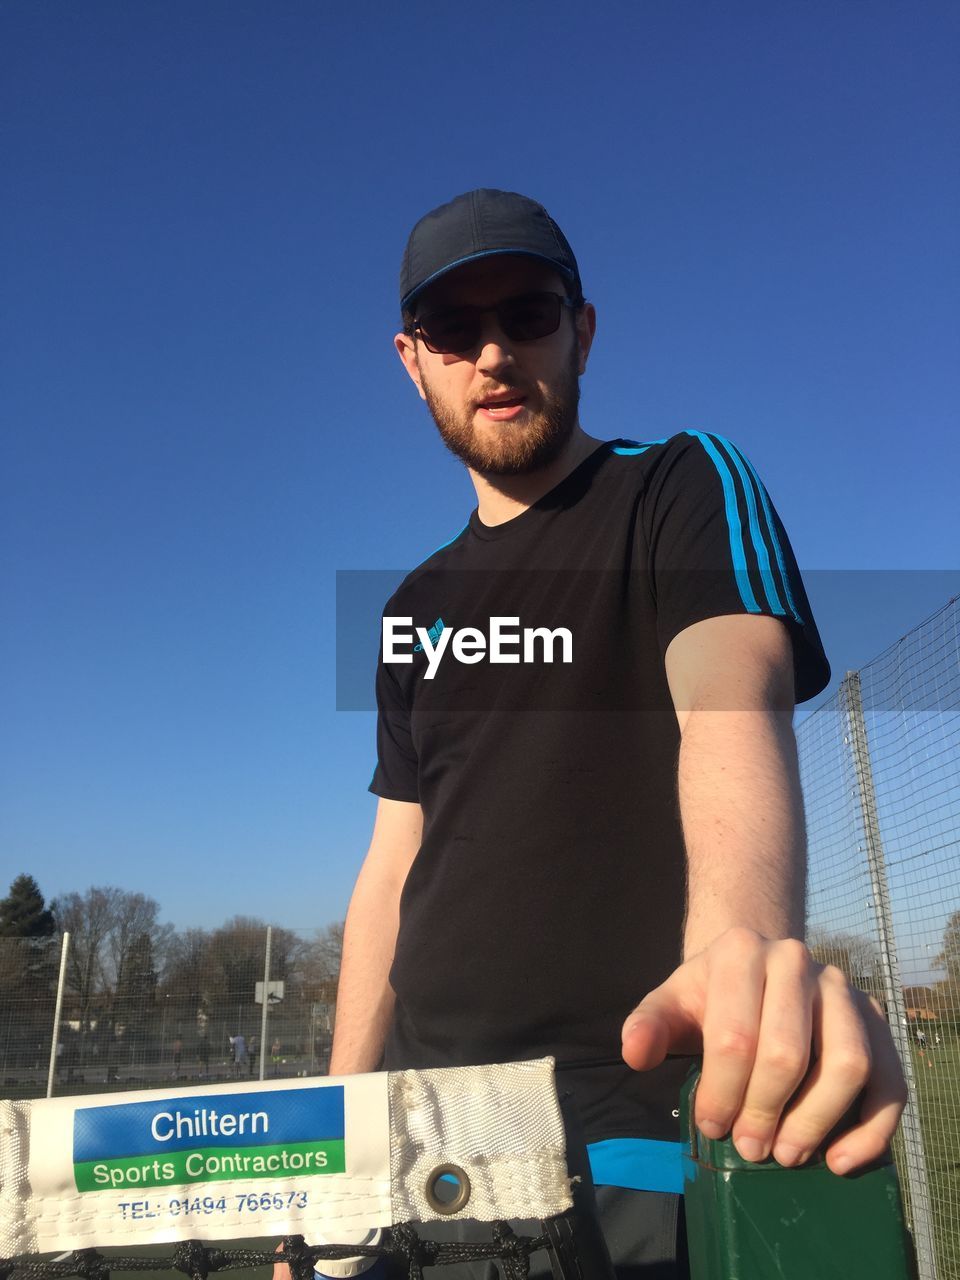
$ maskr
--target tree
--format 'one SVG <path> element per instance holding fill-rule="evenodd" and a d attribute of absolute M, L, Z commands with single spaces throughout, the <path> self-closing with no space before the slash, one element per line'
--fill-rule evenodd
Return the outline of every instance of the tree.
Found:
<path fill-rule="evenodd" d="M 85 1036 L 91 1022 L 96 998 L 102 990 L 105 967 L 105 947 L 113 917 L 114 899 L 120 891 L 112 888 L 92 887 L 82 895 L 74 891 L 54 901 L 53 909 L 59 931 L 71 934 L 67 955 L 67 982 L 75 997 L 81 1036 Z"/>
<path fill-rule="evenodd" d="M 55 925 L 52 913 L 47 908 L 38 885 L 32 876 L 21 874 L 12 882 L 8 896 L 0 901 L 0 1033 L 4 1046 L 4 1063 L 34 1060 L 43 1027 L 48 1026 L 52 1015 L 56 973 Z"/>
<path fill-rule="evenodd" d="M 903 988 L 903 1000 L 906 1008 L 923 1009 L 933 1009 L 937 1001 L 937 996 L 934 988 L 925 986 L 909 986 Z"/>
<path fill-rule="evenodd" d="M 201 928 L 193 928 L 173 935 L 166 949 L 162 983 L 163 996 L 173 1004 L 178 1019 L 186 1017 L 190 1022 L 201 1021 L 209 1014 L 211 993 L 210 970 L 210 934 Z"/>
<path fill-rule="evenodd" d="M 841 932 L 832 932 L 819 928 L 814 928 L 809 932 L 808 947 L 813 956 L 820 964 L 831 964 L 841 969 L 850 982 L 862 990 L 882 1000 L 882 985 L 880 979 L 880 959 L 877 944 L 869 937 Z"/>
<path fill-rule="evenodd" d="M 55 923 L 53 913 L 46 907 L 43 895 L 35 879 L 27 874 L 21 874 L 12 882 L 8 896 L 0 901 L 0 937 L 15 938 L 48 939 L 55 933 Z"/>
<path fill-rule="evenodd" d="M 93 886 L 83 894 L 72 892 L 54 901 L 53 910 L 59 930 L 70 933 L 67 964 L 68 985 L 74 997 L 81 1037 L 87 1037 L 96 1021 L 100 1034 L 112 1040 L 118 1019 L 115 1009 L 116 996 L 130 989 L 127 973 L 132 957 L 137 956 L 136 964 L 143 971 L 145 948 L 148 954 L 147 970 L 153 974 L 155 953 L 166 945 L 172 930 L 158 921 L 159 905 L 155 900 L 111 886 Z"/>
<path fill-rule="evenodd" d="M 163 999 L 179 1021 L 189 1024 L 195 1021 L 199 1030 L 212 1020 L 211 1032 L 215 1044 L 222 1046 L 227 1036 L 242 1031 L 248 1036 L 259 1030 L 260 1007 L 255 1002 L 256 985 L 264 978 L 266 924 L 261 919 L 237 916 L 210 933 L 195 928 L 174 936 L 168 950 L 162 985 Z M 274 927 L 272 932 L 271 979 L 284 981 L 289 986 L 297 977 L 304 948 L 303 940 L 290 930 Z"/>
<path fill-rule="evenodd" d="M 161 925 L 158 920 L 159 905 L 156 901 L 141 894 L 116 891 L 112 911 L 112 921 L 107 938 L 107 978 L 115 992 L 126 986 L 126 971 L 135 947 L 142 953 L 145 938 L 149 948 L 152 968 L 154 955 L 168 948 L 173 931 L 171 926 Z"/>
<path fill-rule="evenodd" d="M 114 991 L 110 1014 L 111 1045 L 119 1056 L 121 1044 L 125 1046 L 131 1060 L 136 1058 L 138 1050 L 142 1058 L 146 1056 L 150 1029 L 156 1016 L 158 976 L 153 961 L 153 944 L 149 933 L 144 931 L 135 935 L 130 941 Z"/>
<path fill-rule="evenodd" d="M 934 961 L 935 967 L 946 969 L 947 981 L 951 983 L 960 983 L 960 910 L 952 914 L 946 924 L 941 951 Z"/>
<path fill-rule="evenodd" d="M 934 998 L 932 1006 L 938 1020 L 943 1025 L 948 1025 L 956 1031 L 960 1026 L 960 982 L 948 979 L 937 984 L 934 990 Z"/>
<path fill-rule="evenodd" d="M 344 922 L 336 922 L 328 925 L 318 933 L 310 948 L 305 966 L 306 977 L 312 984 L 321 984 L 328 990 L 335 990 L 339 975 L 342 956 L 344 928 Z"/>

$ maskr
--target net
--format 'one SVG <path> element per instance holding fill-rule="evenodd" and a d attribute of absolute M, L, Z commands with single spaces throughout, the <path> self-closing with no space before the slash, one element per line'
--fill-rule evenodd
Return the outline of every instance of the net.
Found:
<path fill-rule="evenodd" d="M 293 1280 L 312 1280 L 319 1262 L 359 1256 L 382 1260 L 392 1274 L 422 1280 L 424 1268 L 472 1262 L 498 1262 L 506 1280 L 524 1280 L 529 1275 L 531 1255 L 544 1249 L 553 1254 L 563 1272 L 577 1265 L 576 1255 L 571 1252 L 576 1232 L 562 1229 L 559 1221 L 542 1223 L 540 1235 L 517 1235 L 505 1221 L 490 1224 L 490 1242 L 440 1242 L 422 1238 L 413 1223 L 401 1224 L 385 1232 L 382 1243 L 375 1247 L 352 1245 L 308 1245 L 302 1236 L 285 1237 L 281 1251 L 214 1248 L 198 1240 L 181 1241 L 165 1257 L 130 1254 L 108 1256 L 95 1249 L 73 1251 L 59 1259 L 47 1260 L 32 1256 L 0 1260 L 0 1280 L 53 1280 L 75 1276 L 87 1280 L 107 1280 L 112 1273 L 173 1271 L 201 1280 L 214 1273 L 287 1264 Z"/>
<path fill-rule="evenodd" d="M 44 1280 L 73 1275 L 98 1280 L 116 1272 L 178 1272 L 195 1277 L 287 1263 L 292 1280 L 307 1280 L 321 1261 L 363 1257 L 378 1260 L 390 1275 L 418 1280 L 425 1267 L 496 1260 L 505 1277 L 524 1280 L 534 1252 L 549 1250 L 556 1274 L 586 1274 L 572 1225 L 577 1213 L 567 1166 L 565 1130 L 549 1058 L 536 1062 L 260 1084 L 209 1086 L 177 1091 L 0 1103 L 0 1280 L 25 1275 Z M 429 1224 L 464 1221 L 487 1223 L 485 1239 L 430 1239 Z M 506 1220 L 533 1220 L 534 1231 L 519 1235 Z M 356 1232 L 382 1227 L 375 1241 Z M 273 1247 L 279 1236 L 285 1242 L 279 1257 Z M 599 1274 L 607 1274 L 601 1247 Z M 157 1257 L 156 1245 L 172 1245 Z"/>

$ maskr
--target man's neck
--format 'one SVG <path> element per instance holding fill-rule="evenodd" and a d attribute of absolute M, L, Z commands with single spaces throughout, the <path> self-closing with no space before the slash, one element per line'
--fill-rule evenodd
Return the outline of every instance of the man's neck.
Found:
<path fill-rule="evenodd" d="M 562 452 L 547 465 L 533 472 L 516 476 L 489 475 L 468 468 L 478 499 L 478 514 L 482 523 L 488 526 L 496 526 L 514 518 L 526 510 L 559 484 L 597 448 L 601 442 L 585 434 L 578 424 Z"/>

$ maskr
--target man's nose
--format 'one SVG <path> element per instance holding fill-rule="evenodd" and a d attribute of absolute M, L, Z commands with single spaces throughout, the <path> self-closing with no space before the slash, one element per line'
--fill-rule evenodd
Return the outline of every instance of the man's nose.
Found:
<path fill-rule="evenodd" d="M 481 336 L 481 343 L 477 361 L 478 370 L 487 373 L 493 373 L 515 363 L 513 345 L 500 328 L 494 316 L 487 316 Z"/>

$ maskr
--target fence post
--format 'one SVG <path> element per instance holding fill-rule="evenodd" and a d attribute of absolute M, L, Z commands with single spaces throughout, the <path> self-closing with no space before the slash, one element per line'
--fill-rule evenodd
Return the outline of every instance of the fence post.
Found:
<path fill-rule="evenodd" d="M 70 936 L 69 932 L 64 932 L 62 939 L 60 963 L 49 1064 L 46 1097 L 51 1098 L 53 1094 L 55 1080 L 57 1055 L 59 1043 L 61 1014 Z"/>
<path fill-rule="evenodd" d="M 909 1188 L 913 1237 L 917 1258 L 919 1280 L 936 1280 L 937 1273 L 926 1159 L 920 1117 L 909 1030 L 894 934 L 892 914 L 866 728 L 863 712 L 859 671 L 848 671 L 840 689 L 841 703 L 846 714 L 847 738 L 853 762 L 857 801 L 862 825 L 881 955 L 881 975 L 890 1028 L 900 1058 L 908 1088 L 908 1099 L 901 1120 L 901 1131 L 904 1144 L 906 1181 Z"/>
<path fill-rule="evenodd" d="M 261 1017 L 261 1027 L 259 1051 L 259 1081 L 265 1080 L 266 1049 L 268 1018 L 272 939 L 272 926 L 267 926 L 263 988 L 263 997 Z"/>

